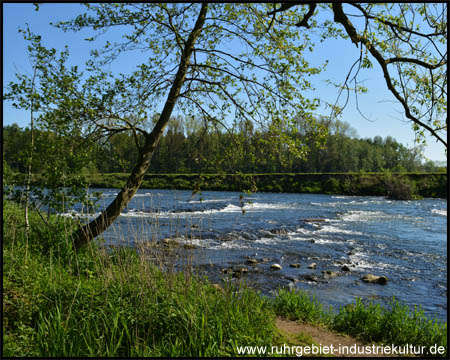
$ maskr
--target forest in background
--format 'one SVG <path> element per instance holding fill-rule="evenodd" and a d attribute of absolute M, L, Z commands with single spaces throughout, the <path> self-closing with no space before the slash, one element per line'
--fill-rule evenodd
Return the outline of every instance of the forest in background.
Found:
<path fill-rule="evenodd" d="M 358 138 L 357 133 L 347 122 L 322 118 L 317 120 L 320 126 L 326 128 L 326 136 L 319 141 L 313 131 L 304 130 L 308 127 L 300 122 L 298 132 L 287 135 L 309 146 L 309 151 L 304 159 L 297 157 L 281 144 L 273 144 L 271 130 L 254 129 L 250 122 L 231 131 L 217 126 L 206 127 L 196 118 L 172 117 L 154 154 L 148 173 L 161 174 L 184 174 L 245 173 L 249 174 L 262 173 L 309 173 L 344 172 L 381 172 L 387 170 L 394 172 L 445 172 L 446 168 L 442 164 L 423 158 L 421 146 L 408 148 L 391 137 Z M 85 174 L 131 172 L 138 156 L 134 141 L 133 135 L 128 133 L 119 133 L 102 142 L 95 142 L 81 171 Z M 16 124 L 3 126 L 3 160 L 12 171 L 25 173 L 27 153 L 31 136 L 29 128 L 21 128 Z M 82 146 L 81 137 L 79 141 L 72 135 L 67 139 L 50 131 L 36 130 L 35 139 L 35 157 L 43 162 L 52 162 L 50 152 L 61 153 L 76 151 L 76 146 Z M 39 174 L 39 165 L 34 169 Z"/>

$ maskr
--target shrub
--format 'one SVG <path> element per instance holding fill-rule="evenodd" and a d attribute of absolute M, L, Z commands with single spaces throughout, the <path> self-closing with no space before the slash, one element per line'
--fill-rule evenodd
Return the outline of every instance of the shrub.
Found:
<path fill-rule="evenodd" d="M 398 200 L 409 200 L 416 199 L 419 197 L 415 194 L 416 190 L 414 183 L 405 176 L 396 176 L 392 175 L 389 171 L 386 171 L 383 179 L 385 186 L 387 190 L 387 195 L 389 199 Z"/>
<path fill-rule="evenodd" d="M 339 193 L 340 191 L 340 186 L 339 181 L 335 178 L 330 178 L 325 182 L 324 186 L 324 190 L 325 189 L 327 193 L 334 194 Z"/>

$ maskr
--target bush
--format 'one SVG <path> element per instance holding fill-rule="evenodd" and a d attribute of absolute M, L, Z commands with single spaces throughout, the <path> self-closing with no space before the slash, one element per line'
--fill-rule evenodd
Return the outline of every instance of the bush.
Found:
<path fill-rule="evenodd" d="M 387 190 L 387 198 L 395 200 L 410 200 L 417 199 L 419 195 L 416 195 L 416 189 L 414 183 L 405 176 L 393 176 L 390 172 L 386 171 L 383 179 L 385 186 Z"/>
<path fill-rule="evenodd" d="M 339 181 L 335 178 L 329 178 L 326 182 L 324 186 L 324 190 L 325 189 L 327 193 L 334 194 L 338 194 L 340 191 L 340 186 Z"/>

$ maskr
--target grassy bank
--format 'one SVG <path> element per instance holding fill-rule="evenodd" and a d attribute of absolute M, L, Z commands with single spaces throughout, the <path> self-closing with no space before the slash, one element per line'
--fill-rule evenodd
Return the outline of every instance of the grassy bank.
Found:
<path fill-rule="evenodd" d="M 3 356 L 41 356 L 45 357 L 94 356 L 193 356 L 237 356 L 237 346 L 268 346 L 280 344 L 284 341 L 275 327 L 276 315 L 292 319 L 322 324 L 330 329 L 352 334 L 362 340 L 401 344 L 408 343 L 427 346 L 437 344 L 446 347 L 447 324 L 426 319 L 420 311 L 411 311 L 396 302 L 390 311 L 373 305 L 367 306 L 359 302 L 342 309 L 337 314 L 325 309 L 305 293 L 280 290 L 275 298 L 269 299 L 244 286 L 240 288 L 212 286 L 207 280 L 193 275 L 188 268 L 180 272 L 171 271 L 152 264 L 144 253 L 125 248 L 114 248 L 108 252 L 103 247 L 90 246 L 77 253 L 72 252 L 69 235 L 74 225 L 71 219 L 52 217 L 47 226 L 34 211 L 30 218 L 30 229 L 28 237 L 23 218 L 23 210 L 13 203 L 3 201 Z"/>
<path fill-rule="evenodd" d="M 203 174 L 146 174 L 141 188 L 154 189 L 186 189 L 230 191 L 251 191 L 297 193 L 304 193 L 348 195 L 362 195 L 387 196 L 400 199 L 411 199 L 424 197 L 447 198 L 447 173 L 409 173 L 393 174 L 387 172 L 383 173 L 335 173 L 313 174 Z M 89 175 L 88 180 L 92 187 L 120 188 L 127 179 L 128 174 L 114 173 Z"/>

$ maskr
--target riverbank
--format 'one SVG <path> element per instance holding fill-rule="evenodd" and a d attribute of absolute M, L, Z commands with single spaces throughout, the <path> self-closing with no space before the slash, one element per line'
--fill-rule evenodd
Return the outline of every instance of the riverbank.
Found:
<path fill-rule="evenodd" d="M 145 175 L 141 188 L 146 189 L 170 189 L 204 191 L 208 190 L 227 191 L 276 192 L 346 195 L 369 196 L 387 196 L 395 199 L 408 200 L 422 197 L 443 198 L 448 198 L 447 185 L 447 173 L 404 173 L 392 174 L 388 172 L 382 173 L 333 173 L 311 174 L 149 174 Z M 128 177 L 126 173 L 112 173 L 87 175 L 87 179 L 91 187 L 106 188 L 121 188 Z"/>
<path fill-rule="evenodd" d="M 4 339 L 3 356 L 122 356 L 126 357 L 139 356 L 236 356 L 241 346 L 281 346 L 285 344 L 310 345 L 314 342 L 306 336 L 300 344 L 290 341 L 277 325 L 277 317 L 312 324 L 319 324 L 328 331 L 348 334 L 365 343 L 375 343 L 423 346 L 447 346 L 447 324 L 427 319 L 419 309 L 412 311 L 395 301 L 389 309 L 359 301 L 336 312 L 326 309 L 305 292 L 280 289 L 274 298 L 263 297 L 242 283 L 238 286 L 213 284 L 193 273 L 190 266 L 179 272 L 150 260 L 147 252 L 124 248 L 113 248 L 107 252 L 105 247 L 91 245 L 77 254 L 71 250 L 69 235 L 75 225 L 72 219 L 52 216 L 47 226 L 36 213 L 30 213 L 30 233 L 26 236 L 22 209 L 10 202 L 3 201 L 4 258 L 3 279 L 3 321 Z"/>

